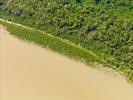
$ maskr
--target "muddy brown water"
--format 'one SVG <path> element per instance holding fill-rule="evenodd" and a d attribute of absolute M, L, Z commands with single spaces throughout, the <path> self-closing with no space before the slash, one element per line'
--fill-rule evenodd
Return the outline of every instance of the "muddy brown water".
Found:
<path fill-rule="evenodd" d="M 1 82 L 1 100 L 133 100 L 133 85 L 127 83 L 124 78 L 118 75 L 113 75 L 112 72 L 110 73 L 104 71 L 93 69 L 79 62 L 74 61 L 68 58 L 58 54 L 51 51 L 37 46 L 31 43 L 30 44 L 26 42 L 22 41 L 18 39 L 13 36 L 9 35 L 7 31 L 1 26 L 0 27 L 0 52 Z"/>

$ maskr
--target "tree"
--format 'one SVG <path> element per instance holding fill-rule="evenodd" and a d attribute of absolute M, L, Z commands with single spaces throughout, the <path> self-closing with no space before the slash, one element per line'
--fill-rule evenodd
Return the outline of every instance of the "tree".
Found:
<path fill-rule="evenodd" d="M 11 14 L 12 14 L 16 16 L 20 16 L 21 14 L 21 10 L 18 8 L 14 8 L 11 10 Z"/>
<path fill-rule="evenodd" d="M 4 0 L 0 0 L 0 4 L 1 6 L 4 2 Z"/>
<path fill-rule="evenodd" d="M 77 3 L 81 3 L 83 1 L 79 0 L 76 0 Z"/>
<path fill-rule="evenodd" d="M 97 4 L 102 1 L 100 0 L 96 0 L 95 1 Z"/>

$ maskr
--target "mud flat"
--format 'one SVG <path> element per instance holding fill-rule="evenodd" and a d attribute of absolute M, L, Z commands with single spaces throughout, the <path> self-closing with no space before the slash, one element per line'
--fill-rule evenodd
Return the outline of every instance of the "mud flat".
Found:
<path fill-rule="evenodd" d="M 87 66 L 79 62 L 74 61 L 68 58 L 58 54 L 46 49 L 36 46 L 37 45 L 27 43 L 16 38 L 8 34 L 8 33 L 1 25 L 0 28 L 0 52 L 1 80 L 1 100 L 133 100 L 133 85 L 127 83 L 125 79 L 122 77 L 118 75 L 113 75 L 112 72 L 109 72 L 97 70 Z"/>

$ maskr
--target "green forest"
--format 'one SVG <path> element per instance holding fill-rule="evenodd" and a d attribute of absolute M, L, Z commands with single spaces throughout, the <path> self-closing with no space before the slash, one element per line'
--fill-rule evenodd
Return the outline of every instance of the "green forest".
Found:
<path fill-rule="evenodd" d="M 45 32 L 61 38 L 69 40 L 78 45 L 80 45 L 85 48 L 92 51 L 93 52 L 110 64 L 115 68 L 113 69 L 118 69 L 128 75 L 130 79 L 133 79 L 133 0 L 0 0 L 0 18 L 5 19 L 25 25 Z"/>

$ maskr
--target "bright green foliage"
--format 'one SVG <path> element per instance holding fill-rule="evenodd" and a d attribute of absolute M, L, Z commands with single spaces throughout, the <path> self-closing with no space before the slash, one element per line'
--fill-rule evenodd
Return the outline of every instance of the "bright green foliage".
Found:
<path fill-rule="evenodd" d="M 41 30 L 62 38 L 67 39 L 77 44 L 81 45 L 87 49 L 91 50 L 102 58 L 106 60 L 106 62 L 115 66 L 115 69 L 119 69 L 124 72 L 129 73 L 129 72 L 133 73 L 133 0 L 0 0 L 0 17 L 6 19 L 10 20 Z M 130 75 L 132 78 L 133 74 Z"/>
<path fill-rule="evenodd" d="M 25 40 L 29 42 L 33 42 L 43 47 L 45 47 L 49 49 L 53 49 L 51 50 L 61 53 L 77 60 L 79 60 L 83 61 L 87 64 L 94 64 L 96 62 L 100 64 L 105 64 L 103 65 L 110 66 L 100 58 L 93 54 L 92 53 L 92 52 L 82 47 L 77 45 L 72 42 L 66 40 L 59 37 L 56 37 L 52 35 L 44 33 L 44 32 L 33 29 L 29 29 L 19 26 L 12 24 L 7 23 L 0 20 L 0 24 L 4 25 L 7 29 L 11 35 L 14 35 L 23 40 Z"/>

